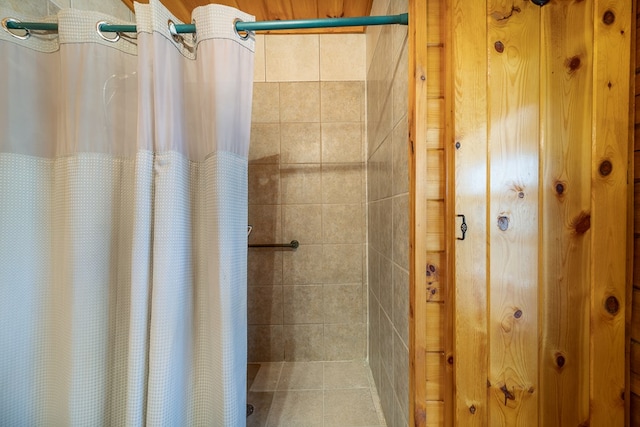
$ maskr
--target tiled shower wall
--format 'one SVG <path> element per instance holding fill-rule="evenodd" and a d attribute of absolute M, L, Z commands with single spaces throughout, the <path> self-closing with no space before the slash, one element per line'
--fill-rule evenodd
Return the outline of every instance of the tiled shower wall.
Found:
<path fill-rule="evenodd" d="M 58 10 L 66 8 L 74 8 L 95 11 L 105 13 L 124 20 L 134 21 L 133 15 L 127 7 L 119 0 L 8 0 L 3 0 L 0 4 L 21 14 L 36 17 L 41 17 L 57 13 Z"/>
<path fill-rule="evenodd" d="M 409 411 L 408 390 L 409 386 L 408 321 L 409 293 L 409 248 L 408 145 L 407 104 L 408 64 L 407 28 L 402 26 L 382 26 L 367 29 L 367 117 L 368 220 L 369 338 L 369 362 L 388 426 L 406 426 Z M 407 13 L 407 0 L 373 0 L 372 15 Z"/>
<path fill-rule="evenodd" d="M 257 36 L 249 175 L 249 223 L 254 226 L 249 243 L 277 243 L 298 240 L 301 246 L 296 250 L 250 249 L 248 257 L 249 362 L 283 361 L 362 360 L 366 357 L 365 215 L 364 120 L 365 34 L 330 35 L 277 35 Z"/>

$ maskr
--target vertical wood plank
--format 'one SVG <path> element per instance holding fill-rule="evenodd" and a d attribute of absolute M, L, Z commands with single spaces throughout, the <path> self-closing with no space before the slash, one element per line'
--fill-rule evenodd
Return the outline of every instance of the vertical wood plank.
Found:
<path fill-rule="evenodd" d="M 410 238 L 410 293 L 409 326 L 410 330 L 409 361 L 409 394 L 410 408 L 409 421 L 411 426 L 425 426 L 427 421 L 426 396 L 426 377 L 427 302 L 423 276 L 426 264 L 427 236 L 427 150 L 426 146 L 427 116 L 427 53 L 426 49 L 427 31 L 426 19 L 427 15 L 426 2 L 419 0 L 409 0 L 409 25 L 408 32 L 409 54 L 408 66 L 409 80 L 408 88 L 409 92 L 408 115 L 409 139 L 408 148 L 409 152 Z"/>
<path fill-rule="evenodd" d="M 453 0 L 451 14 L 452 56 L 455 96 L 453 100 L 454 118 L 454 139 L 459 145 L 455 153 L 455 210 L 457 214 L 464 214 L 468 228 L 465 241 L 456 241 L 455 250 L 454 377 L 456 394 L 453 411 L 454 425 L 465 426 L 486 426 L 488 418 L 487 392 L 488 364 L 487 320 L 487 249 L 486 245 L 487 187 L 487 57 L 485 47 L 487 43 L 486 0 Z M 457 222 L 455 227 L 458 234 L 461 223 Z"/>
<path fill-rule="evenodd" d="M 631 1 L 595 0 L 594 17 L 594 96 L 593 105 L 594 127 L 592 159 L 592 204 L 591 231 L 592 235 L 591 284 L 591 343 L 590 347 L 591 369 L 591 425 L 620 425 L 624 423 L 625 356 L 626 268 L 627 233 L 628 145 L 630 59 L 631 13 Z"/>
<path fill-rule="evenodd" d="M 540 251 L 540 323 L 541 331 L 540 354 L 540 425 L 549 426 L 582 425 L 589 420 L 589 296 L 590 270 L 584 267 L 590 263 L 591 170 L 589 166 L 591 157 L 593 40 L 591 17 L 593 13 L 593 1 L 579 2 L 552 2 L 541 8 L 541 138 L 540 222 L 541 226 Z"/>
<path fill-rule="evenodd" d="M 540 42 L 540 8 L 530 2 L 515 3 L 504 0 L 490 0 L 488 9 L 489 75 L 488 96 L 489 100 L 490 210 L 488 221 L 490 252 L 489 347 L 490 351 L 489 374 L 489 426 L 538 425 L 538 226 L 539 110 L 540 82 L 539 64 Z"/>

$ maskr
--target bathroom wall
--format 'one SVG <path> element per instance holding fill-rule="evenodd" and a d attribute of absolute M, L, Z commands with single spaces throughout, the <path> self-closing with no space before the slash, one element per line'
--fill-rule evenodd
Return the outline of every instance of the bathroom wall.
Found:
<path fill-rule="evenodd" d="M 366 53 L 364 34 L 324 35 L 257 35 L 249 174 L 249 222 L 254 226 L 249 243 L 277 243 L 298 240 L 301 246 L 296 250 L 250 249 L 248 257 L 249 362 L 283 361 L 362 360 L 366 357 L 365 215 L 364 124 L 365 113 L 364 86 Z"/>
<path fill-rule="evenodd" d="M 409 339 L 408 317 L 409 297 L 409 215 L 407 98 L 408 94 L 408 64 L 407 27 L 399 26 L 370 27 L 367 31 L 367 152 L 368 240 L 369 361 L 388 426 L 403 426 L 408 424 L 409 355 L 408 351 Z M 408 2 L 404 0 L 374 0 L 371 15 L 397 14 L 407 12 Z"/>
<path fill-rule="evenodd" d="M 127 7 L 119 0 L 9 0 L 3 2 L 3 6 L 16 11 L 21 14 L 39 17 L 57 13 L 58 10 L 66 8 L 74 8 L 102 12 L 124 20 L 133 20 L 133 15 Z"/>

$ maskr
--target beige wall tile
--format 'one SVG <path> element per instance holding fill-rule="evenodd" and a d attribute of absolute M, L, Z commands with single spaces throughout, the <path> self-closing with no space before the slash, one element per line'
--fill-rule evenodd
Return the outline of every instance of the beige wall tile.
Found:
<path fill-rule="evenodd" d="M 379 175 L 377 177 L 379 180 L 378 186 L 380 191 L 379 196 L 381 198 L 386 198 L 392 196 L 392 177 L 393 168 L 392 159 L 392 138 L 388 137 L 383 141 L 378 150 L 376 162 L 379 169 L 378 170 Z"/>
<path fill-rule="evenodd" d="M 401 120 L 407 116 L 408 112 L 408 50 L 405 45 L 402 51 L 392 87 L 392 122 L 394 126 Z"/>
<path fill-rule="evenodd" d="M 283 262 L 282 252 L 259 248 L 249 248 L 248 255 L 248 286 L 256 286 L 277 285 L 282 284 L 283 276 L 282 268 Z"/>
<path fill-rule="evenodd" d="M 284 213 L 283 218 L 283 239 L 286 243 L 292 240 L 297 240 L 302 244 L 320 244 L 323 242 L 322 237 L 322 206 L 318 204 L 310 204 L 308 205 L 284 205 L 283 209 Z"/>
<path fill-rule="evenodd" d="M 302 81 L 319 81 L 319 35 L 265 35 L 266 69 L 266 80 L 271 82 Z"/>
<path fill-rule="evenodd" d="M 366 37 L 362 34 L 324 34 L 319 37 L 320 43 L 320 80 L 325 81 L 343 81 L 364 80 L 366 76 Z"/>
<path fill-rule="evenodd" d="M 249 167 L 249 194 L 248 196 L 249 204 L 258 204 L 262 205 L 269 204 L 277 204 L 281 202 L 280 191 L 280 171 L 278 165 L 273 165 L 251 164 Z"/>
<path fill-rule="evenodd" d="M 381 364 L 380 357 L 380 337 L 379 317 L 380 309 L 378 301 L 375 296 L 370 292 L 368 296 L 368 322 L 369 326 L 368 335 L 368 351 L 369 365 L 373 376 L 376 382 L 379 377 Z"/>
<path fill-rule="evenodd" d="M 327 266 L 324 270 L 325 283 L 330 283 L 337 284 L 362 282 L 362 244 L 326 244 L 323 247 L 323 265 Z"/>
<path fill-rule="evenodd" d="M 255 392 L 268 391 L 276 391 L 277 386 L 284 363 L 282 362 L 267 362 L 259 364 L 260 368 L 249 390 Z"/>
<path fill-rule="evenodd" d="M 408 347 L 409 339 L 409 273 L 395 265 L 393 265 L 393 312 L 392 319 L 399 336 L 403 340 L 404 345 Z"/>
<path fill-rule="evenodd" d="M 359 323 L 350 323 L 348 324 L 324 324 L 324 331 L 325 360 L 359 360 L 364 358 L 365 346 L 365 324 Z"/>
<path fill-rule="evenodd" d="M 376 250 L 372 248 L 370 244 L 368 246 L 368 278 L 366 282 L 370 291 L 377 297 L 379 296 L 380 281 L 379 254 Z"/>
<path fill-rule="evenodd" d="M 324 307 L 324 323 L 359 323 L 363 321 L 363 313 L 362 284 L 358 284 L 338 285 L 324 285 L 323 291 L 324 295 L 323 301 Z"/>
<path fill-rule="evenodd" d="M 405 115 L 405 119 L 399 121 L 393 132 L 392 137 L 392 194 L 395 195 L 406 193 L 409 191 L 408 155 L 409 148 L 408 135 L 408 125 Z"/>
<path fill-rule="evenodd" d="M 409 202 L 408 195 L 406 194 L 393 198 L 393 239 L 393 261 L 405 270 L 409 270 L 409 241 L 408 237 L 409 233 Z"/>
<path fill-rule="evenodd" d="M 391 379 L 393 374 L 393 326 L 391 321 L 385 312 L 381 309 L 380 314 L 380 355 L 382 376 L 386 376 Z"/>
<path fill-rule="evenodd" d="M 248 288 L 247 296 L 248 314 L 248 325 L 270 325 L 283 324 L 283 291 L 282 286 L 254 286 Z"/>
<path fill-rule="evenodd" d="M 254 123 L 251 127 L 251 131 L 249 155 L 249 163 L 274 164 L 280 163 L 280 125 L 277 123 Z"/>
<path fill-rule="evenodd" d="M 254 82 L 262 82 L 266 81 L 266 74 L 265 51 L 265 35 L 255 34 L 255 43 L 254 66 Z"/>
<path fill-rule="evenodd" d="M 383 313 L 391 320 L 393 316 L 393 264 L 389 257 L 383 255 L 379 256 L 380 268 L 379 300 L 381 309 L 381 317 Z"/>
<path fill-rule="evenodd" d="M 320 123 L 282 123 L 281 154 L 281 162 L 293 164 L 296 163 L 320 163 L 321 159 L 321 142 Z"/>
<path fill-rule="evenodd" d="M 378 42 L 382 26 L 368 26 L 366 33 L 366 65 L 368 70 L 373 59 L 373 54 Z M 390 0 L 373 0 L 370 16 L 387 15 L 389 12 Z"/>
<path fill-rule="evenodd" d="M 409 354 L 408 350 L 397 335 L 394 335 L 393 356 L 393 388 L 397 399 L 400 404 L 400 410 L 404 413 L 408 413 L 409 409 L 409 386 L 408 382 L 409 374 Z"/>
<path fill-rule="evenodd" d="M 393 388 L 393 384 L 390 375 L 382 368 L 379 377 L 380 381 L 379 382 L 378 389 L 381 405 L 386 421 L 387 425 L 394 426 L 393 422 L 394 408 L 396 404 L 395 394 Z"/>
<path fill-rule="evenodd" d="M 350 122 L 348 123 L 322 123 L 322 159 L 323 163 L 332 163 L 363 162 L 363 149 L 362 126 L 362 122 Z"/>
<path fill-rule="evenodd" d="M 274 251 L 270 249 L 253 248 L 249 248 L 248 255 L 248 279 L 247 277 L 248 286 L 273 285 L 282 284 L 283 278 L 283 261 L 282 252 Z"/>
<path fill-rule="evenodd" d="M 408 26 L 404 25 L 391 25 L 392 39 L 392 46 L 394 54 L 393 59 L 397 58 L 399 50 L 407 43 Z M 389 14 L 395 15 L 403 13 L 408 13 L 408 0 L 394 0 L 390 2 Z"/>
<path fill-rule="evenodd" d="M 284 360 L 284 352 L 283 325 L 248 325 L 248 362 L 278 362 Z"/>
<path fill-rule="evenodd" d="M 49 14 L 54 14 L 58 12 L 59 10 L 72 7 L 71 6 L 71 1 L 69 0 L 49 0 Z M 117 1 L 119 0 L 115 0 L 113 1 Z"/>
<path fill-rule="evenodd" d="M 321 92 L 321 97 L 320 101 L 321 109 L 321 119 L 323 123 L 332 122 L 360 122 L 364 120 L 364 81 L 353 81 L 349 82 L 339 81 L 331 81 L 329 82 L 321 82 L 320 86 Z"/>
<path fill-rule="evenodd" d="M 305 286 L 284 286 L 284 324 L 318 324 L 323 322 L 323 292 L 322 285 L 309 285 Z"/>
<path fill-rule="evenodd" d="M 288 251 L 283 253 L 283 283 L 287 285 L 314 284 L 322 284 L 324 275 L 322 249 L 322 245 L 308 245 L 302 244 L 294 251 Z"/>
<path fill-rule="evenodd" d="M 282 210 L 280 205 L 249 205 L 248 210 L 248 222 L 253 228 L 249 240 L 249 244 L 263 244 L 279 242 L 282 238 Z"/>
<path fill-rule="evenodd" d="M 360 163 L 347 163 L 343 164 L 322 164 L 322 199 L 323 203 L 352 203 L 365 201 L 365 195 L 363 179 L 364 164 Z"/>
<path fill-rule="evenodd" d="M 48 12 L 47 1 L 45 0 L 8 0 L 8 4 L 3 4 L 3 7 L 14 11 L 20 14 L 36 17 L 42 17 L 47 16 Z"/>
<path fill-rule="evenodd" d="M 253 87 L 252 110 L 252 123 L 276 123 L 280 121 L 279 107 L 280 103 L 280 89 L 278 83 L 254 83 Z"/>
<path fill-rule="evenodd" d="M 320 86 L 318 82 L 293 82 L 289 83 L 280 83 L 280 107 L 281 121 L 286 122 L 320 122 Z"/>
<path fill-rule="evenodd" d="M 107 14 L 123 20 L 129 20 L 131 16 L 130 11 L 123 2 L 116 0 L 71 0 L 71 8 L 95 11 Z"/>
<path fill-rule="evenodd" d="M 361 204 L 350 204 L 346 205 L 340 204 L 325 204 L 322 208 L 322 219 L 323 241 L 325 244 L 330 243 L 363 243 L 364 223 L 363 208 Z"/>
<path fill-rule="evenodd" d="M 285 361 L 314 361 L 323 360 L 323 324 L 305 324 L 301 325 L 284 325 L 285 351 Z"/>
<path fill-rule="evenodd" d="M 278 390 L 323 390 L 323 371 L 324 369 L 323 362 L 291 362 L 284 365 L 280 376 L 280 380 L 278 384 Z"/>
<path fill-rule="evenodd" d="M 392 213 L 392 199 L 387 198 L 380 201 L 379 208 L 379 223 L 376 231 L 380 234 L 380 253 L 392 260 L 393 235 L 392 234 L 393 230 Z"/>
<path fill-rule="evenodd" d="M 300 164 L 296 165 L 286 164 L 281 165 L 282 199 L 282 204 L 317 204 L 322 202 L 322 183 L 321 166 L 318 164 Z"/>

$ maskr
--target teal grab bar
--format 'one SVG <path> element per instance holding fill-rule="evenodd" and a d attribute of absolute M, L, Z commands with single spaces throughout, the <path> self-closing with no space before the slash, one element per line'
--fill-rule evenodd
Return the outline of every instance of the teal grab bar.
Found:
<path fill-rule="evenodd" d="M 391 24 L 408 25 L 408 13 L 397 15 L 340 18 L 313 19 L 301 20 L 286 20 L 266 21 L 248 22 L 238 21 L 235 23 L 236 31 L 265 31 L 318 28 L 358 26 L 387 25 Z M 6 29 L 46 31 L 58 31 L 58 23 L 19 22 L 14 20 L 6 21 Z M 103 32 L 124 32 L 135 33 L 137 30 L 135 25 L 122 25 L 100 24 L 99 29 Z M 176 33 L 192 33 L 196 32 L 196 26 L 193 24 L 175 24 Z"/>

